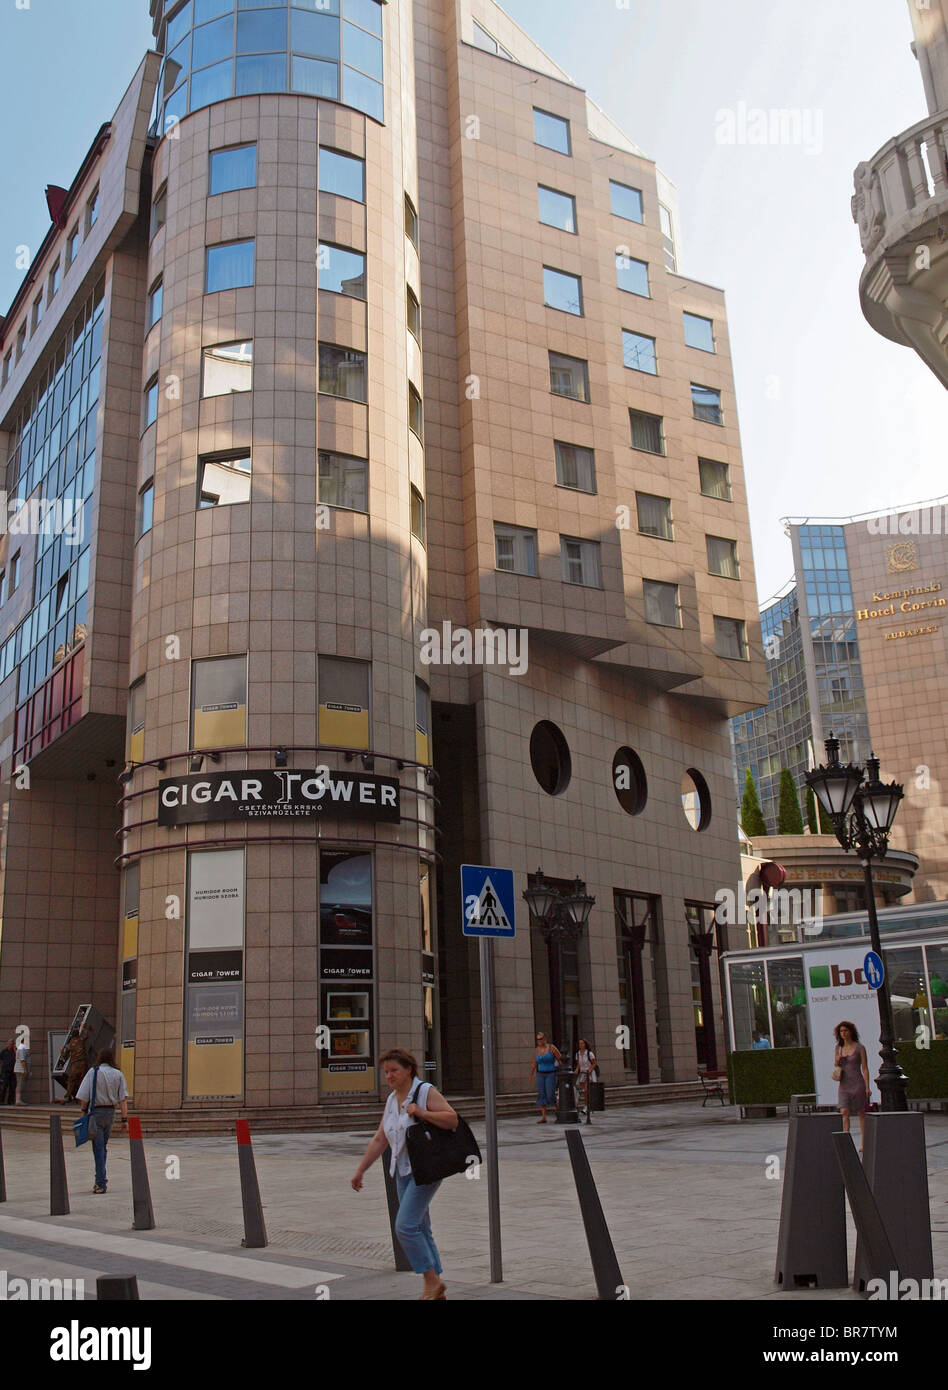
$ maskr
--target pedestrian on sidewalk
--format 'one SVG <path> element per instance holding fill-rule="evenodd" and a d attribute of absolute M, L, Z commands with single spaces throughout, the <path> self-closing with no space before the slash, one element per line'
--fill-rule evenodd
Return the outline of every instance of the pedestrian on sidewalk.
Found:
<path fill-rule="evenodd" d="M 597 1060 L 596 1055 L 589 1046 L 588 1041 L 581 1037 L 578 1041 L 579 1046 L 575 1058 L 575 1074 L 578 1083 L 577 1088 L 580 1101 L 588 1107 L 588 1087 L 593 1073 L 597 1066 Z"/>
<path fill-rule="evenodd" d="M 417 1062 L 414 1056 L 403 1049 L 393 1048 L 378 1058 L 391 1091 L 380 1124 L 351 1180 L 351 1186 L 357 1192 L 361 1190 L 364 1173 L 388 1147 L 391 1152 L 389 1173 L 395 1176 L 399 1202 L 395 1231 L 413 1271 L 424 1276 L 424 1289 L 420 1300 L 444 1300 L 446 1295 L 441 1261 L 432 1235 L 429 1206 L 441 1183 L 416 1184 L 411 1168 L 406 1142 L 406 1132 L 419 1118 L 441 1129 L 455 1129 L 458 1123 L 458 1115 L 432 1084 L 419 1081 Z"/>
<path fill-rule="evenodd" d="M 17 1080 L 14 1070 L 16 1055 L 15 1040 L 11 1038 L 0 1053 L 0 1104 L 13 1105 L 15 1101 Z"/>
<path fill-rule="evenodd" d="M 68 1103 L 75 1100 L 80 1085 L 88 1070 L 87 1029 L 80 1030 L 76 1029 L 72 1033 L 67 1044 L 67 1054 L 69 1061 L 69 1067 L 66 1092 L 62 1103 Z"/>
<path fill-rule="evenodd" d="M 22 1041 L 16 1048 L 16 1058 L 14 1066 L 14 1073 L 16 1088 L 15 1105 L 25 1105 L 26 1084 L 31 1074 L 31 1055 L 28 1046 Z"/>
<path fill-rule="evenodd" d="M 87 1071 L 79 1087 L 76 1098 L 81 1104 L 82 1114 L 87 1111 L 94 1095 L 95 1134 L 91 1138 L 95 1165 L 95 1182 L 93 1193 L 97 1195 L 105 1194 L 107 1187 L 106 1158 L 108 1141 L 113 1126 L 115 1109 L 118 1105 L 121 1110 L 120 1123 L 127 1124 L 127 1106 L 128 1088 L 123 1073 L 114 1066 L 114 1050 L 105 1049 L 99 1052 L 98 1063 L 91 1071 Z"/>
<path fill-rule="evenodd" d="M 536 1073 L 537 1091 L 537 1103 L 541 1111 L 541 1117 L 536 1123 L 546 1123 L 546 1109 L 556 1104 L 556 1091 L 555 1086 L 557 1065 L 562 1061 L 561 1055 L 557 1048 L 548 1041 L 544 1033 L 536 1033 L 536 1052 L 531 1065 L 530 1074 L 531 1083 Z"/>
<path fill-rule="evenodd" d="M 834 1078 L 839 1082 L 838 1095 L 838 1105 L 842 1118 L 843 1133 L 850 1133 L 850 1116 L 854 1113 L 858 1116 L 860 1124 L 860 1155 L 864 1152 L 865 1112 L 869 1104 L 871 1089 L 866 1050 L 860 1041 L 858 1031 L 852 1022 L 843 1020 L 835 1027 Z"/>

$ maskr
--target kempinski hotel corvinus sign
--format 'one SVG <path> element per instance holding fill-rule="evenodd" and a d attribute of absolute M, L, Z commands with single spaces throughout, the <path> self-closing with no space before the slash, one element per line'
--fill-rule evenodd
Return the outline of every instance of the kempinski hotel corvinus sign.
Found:
<path fill-rule="evenodd" d="M 278 770 L 268 769 L 229 773 L 221 772 L 162 779 L 158 785 L 159 799 L 158 824 L 171 827 L 189 823 L 266 818 L 298 818 L 317 817 L 398 822 L 400 818 L 400 786 L 395 779 L 369 775 L 328 772 L 324 770 Z"/>

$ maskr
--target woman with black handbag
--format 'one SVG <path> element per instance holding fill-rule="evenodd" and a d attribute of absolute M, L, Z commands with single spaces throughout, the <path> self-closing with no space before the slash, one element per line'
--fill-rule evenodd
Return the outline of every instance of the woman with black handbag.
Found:
<path fill-rule="evenodd" d="M 406 1140 L 407 1131 L 419 1121 L 443 1130 L 456 1130 L 460 1124 L 458 1115 L 431 1083 L 419 1082 L 416 1058 L 403 1049 L 395 1048 L 384 1053 L 378 1060 L 391 1091 L 378 1131 L 370 1142 L 350 1184 L 356 1192 L 361 1191 L 363 1174 L 388 1147 L 391 1151 L 390 1172 L 396 1179 L 399 1202 L 395 1231 L 414 1272 L 424 1276 L 423 1300 L 442 1300 L 446 1298 L 445 1286 L 441 1279 L 442 1267 L 431 1229 L 429 1210 L 430 1202 L 440 1186 L 440 1180 L 419 1185 L 414 1178 Z"/>

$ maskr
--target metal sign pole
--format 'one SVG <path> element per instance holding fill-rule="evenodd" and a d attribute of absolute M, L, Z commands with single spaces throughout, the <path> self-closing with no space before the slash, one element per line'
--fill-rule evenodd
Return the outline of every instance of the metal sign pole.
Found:
<path fill-rule="evenodd" d="M 484 1085 L 489 1224 L 490 1270 L 491 1283 L 503 1282 L 502 1265 L 497 1134 L 496 1079 L 493 1028 L 494 1021 L 493 998 L 493 939 L 482 936 L 479 940 Z"/>

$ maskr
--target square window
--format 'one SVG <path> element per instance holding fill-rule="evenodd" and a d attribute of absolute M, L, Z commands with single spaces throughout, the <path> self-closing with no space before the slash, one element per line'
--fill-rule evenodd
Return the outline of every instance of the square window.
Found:
<path fill-rule="evenodd" d="M 152 529 L 153 523 L 153 513 L 154 491 L 153 483 L 149 483 L 139 492 L 137 515 L 136 540 L 140 538 Z"/>
<path fill-rule="evenodd" d="M 410 523 L 412 535 L 425 544 L 425 504 L 421 493 L 412 485 L 410 489 Z"/>
<path fill-rule="evenodd" d="M 703 495 L 725 501 L 731 502 L 731 495 L 727 465 L 716 461 L 699 458 L 700 491 Z"/>
<path fill-rule="evenodd" d="M 157 194 L 153 202 L 151 215 L 150 234 L 151 239 L 164 226 L 167 218 L 167 186 L 163 185 Z"/>
<path fill-rule="evenodd" d="M 257 149 L 255 144 L 212 151 L 210 155 L 209 186 L 209 196 L 236 190 L 256 187 Z"/>
<path fill-rule="evenodd" d="M 729 539 L 707 535 L 706 540 L 709 573 L 734 579 L 739 579 L 739 572 L 737 550 L 737 543 Z"/>
<path fill-rule="evenodd" d="M 572 233 L 577 232 L 575 198 L 571 195 L 565 194 L 538 184 L 539 222 Z"/>
<path fill-rule="evenodd" d="M 351 67 L 343 64 L 343 88 L 342 99 L 344 103 L 364 112 L 379 121 L 383 121 L 384 96 L 382 84 Z"/>
<path fill-rule="evenodd" d="M 407 288 L 406 294 L 407 320 L 408 329 L 420 343 L 421 334 L 421 312 L 419 302 L 411 289 Z"/>
<path fill-rule="evenodd" d="M 711 353 L 715 353 L 713 330 L 713 320 L 686 312 L 683 313 L 685 342 L 688 346 Z"/>
<path fill-rule="evenodd" d="M 423 409 L 422 398 L 414 386 L 409 382 L 409 426 L 419 439 L 423 439 Z"/>
<path fill-rule="evenodd" d="M 247 670 L 247 659 L 245 655 L 193 660 L 191 690 L 191 746 L 201 748 L 236 746 L 246 743 Z"/>
<path fill-rule="evenodd" d="M 235 242 L 207 248 L 205 294 L 254 285 L 254 256 L 255 244 L 253 240 Z"/>
<path fill-rule="evenodd" d="M 550 388 L 552 393 L 589 403 L 588 365 L 586 361 L 550 351 L 549 358 L 551 384 Z"/>
<path fill-rule="evenodd" d="M 192 112 L 220 101 L 228 99 L 233 93 L 234 71 L 234 61 L 230 58 L 192 74 L 190 82 L 190 108 Z"/>
<path fill-rule="evenodd" d="M 237 96 L 274 92 L 283 92 L 286 88 L 286 56 L 282 53 L 244 56 L 236 58 L 236 71 L 235 92 Z"/>
<path fill-rule="evenodd" d="M 343 57 L 346 64 L 380 82 L 383 76 L 382 48 L 381 41 L 364 30 L 344 20 L 342 27 Z"/>
<path fill-rule="evenodd" d="M 736 660 L 747 660 L 747 651 L 745 625 L 743 620 L 714 616 L 715 651 L 719 657 Z"/>
<path fill-rule="evenodd" d="M 231 55 L 234 50 L 234 25 L 231 6 L 231 13 L 195 28 L 193 32 L 191 62 L 191 69 L 201 69 Z M 187 71 L 185 48 L 181 69 L 173 71 L 169 85 L 176 84 L 181 74 Z M 176 55 L 169 52 L 169 59 L 175 61 Z"/>
<path fill-rule="evenodd" d="M 320 743 L 331 746 L 370 747 L 371 663 L 330 657 L 320 655 L 318 659 L 318 722 L 317 737 Z"/>
<path fill-rule="evenodd" d="M 148 297 L 146 316 L 146 333 L 159 321 L 162 315 L 163 289 L 163 284 L 160 278 L 152 289 Z"/>
<path fill-rule="evenodd" d="M 610 180 L 610 192 L 611 210 L 613 215 L 638 223 L 643 223 L 643 200 L 641 191 L 636 188 Z"/>
<path fill-rule="evenodd" d="M 236 54 L 254 54 L 282 50 L 285 54 L 287 34 L 287 17 L 285 9 L 277 10 L 256 9 L 238 13 Z"/>
<path fill-rule="evenodd" d="M 419 224 L 417 211 L 407 193 L 404 200 L 405 220 L 405 232 L 411 242 L 417 249 L 419 234 Z"/>
<path fill-rule="evenodd" d="M 339 71 L 336 63 L 321 59 L 293 56 L 291 62 L 291 87 L 293 91 L 312 96 L 336 100 L 339 96 Z"/>
<path fill-rule="evenodd" d="M 359 203 L 364 203 L 364 160 L 328 148 L 320 147 L 319 154 L 318 185 L 320 192 L 325 192 L 348 198 Z"/>
<path fill-rule="evenodd" d="M 319 343 L 319 372 L 318 389 L 321 393 L 361 402 L 366 402 L 366 355 L 359 351 L 324 343 Z"/>
<path fill-rule="evenodd" d="M 144 394 L 143 421 L 143 430 L 154 424 L 157 418 L 159 382 L 157 375 L 147 384 Z"/>
<path fill-rule="evenodd" d="M 333 292 L 364 300 L 366 288 L 366 259 L 362 253 L 330 244 L 319 242 L 318 247 L 317 264 L 319 289 Z"/>
<path fill-rule="evenodd" d="M 595 494 L 596 489 L 594 459 L 594 453 L 592 449 L 554 440 L 557 485 Z"/>
<path fill-rule="evenodd" d="M 339 19 L 325 13 L 319 14 L 304 13 L 294 8 L 291 12 L 291 48 L 294 53 L 338 61 L 340 57 Z"/>
<path fill-rule="evenodd" d="M 537 536 L 535 530 L 517 527 L 495 522 L 494 527 L 495 549 L 495 566 L 498 570 L 534 577 L 538 575 L 537 560 Z"/>
<path fill-rule="evenodd" d="M 622 329 L 623 360 L 626 368 L 657 375 L 656 341 L 653 337 Z"/>
<path fill-rule="evenodd" d="M 648 266 L 646 262 L 630 257 L 622 250 L 616 252 L 616 261 L 617 283 L 619 289 L 643 297 L 650 297 Z"/>
<path fill-rule="evenodd" d="M 698 420 L 719 425 L 723 424 L 720 396 L 720 390 L 691 383 L 691 391 L 694 418 Z"/>
<path fill-rule="evenodd" d="M 589 587 L 602 588 L 600 546 L 597 542 L 568 537 L 561 537 L 561 553 L 562 577 L 564 582 Z"/>
<path fill-rule="evenodd" d="M 534 123 L 534 142 L 538 145 L 566 155 L 571 155 L 570 121 L 534 107 L 533 111 Z"/>
<path fill-rule="evenodd" d="M 544 302 L 549 307 L 578 316 L 583 316 L 582 290 L 580 277 L 543 266 Z"/>
<path fill-rule="evenodd" d="M 320 503 L 363 512 L 367 512 L 368 463 L 366 459 L 328 451 L 318 451 L 318 499 Z"/>
<path fill-rule="evenodd" d="M 678 585 L 652 580 L 643 579 L 644 616 L 647 623 L 680 628 L 681 622 Z"/>
<path fill-rule="evenodd" d="M 198 510 L 217 506 L 246 502 L 250 501 L 252 468 L 251 457 L 247 455 L 222 458 L 209 458 L 199 460 Z"/>
<path fill-rule="evenodd" d="M 673 529 L 671 513 L 671 502 L 669 498 L 635 492 L 639 533 L 667 540 L 673 540 Z"/>
<path fill-rule="evenodd" d="M 252 387 L 253 341 L 243 341 L 203 348 L 202 398 L 205 398 L 249 391 Z"/>

